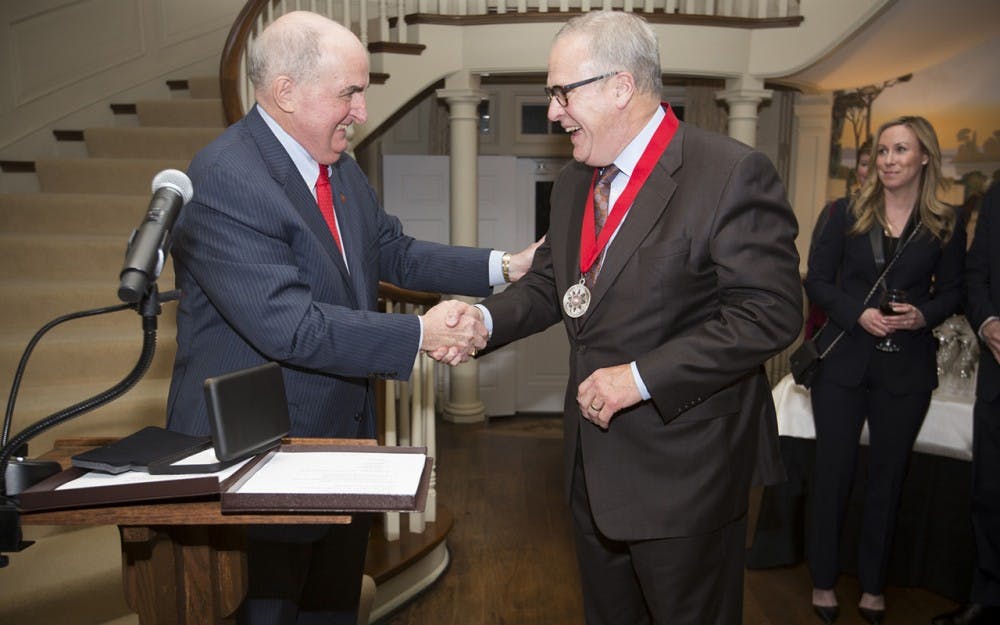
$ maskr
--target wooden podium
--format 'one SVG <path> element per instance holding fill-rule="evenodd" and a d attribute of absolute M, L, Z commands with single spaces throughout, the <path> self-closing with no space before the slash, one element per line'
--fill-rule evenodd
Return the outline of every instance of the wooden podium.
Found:
<path fill-rule="evenodd" d="M 208 500 L 164 501 L 127 505 L 111 505 L 21 513 L 22 525 L 118 525 L 121 539 L 124 595 L 128 605 L 138 614 L 141 625 L 198 625 L 235 623 L 235 614 L 247 591 L 245 524 L 320 524 L 351 523 L 350 515 L 308 513 L 222 514 L 220 498 Z M 72 455 L 115 440 L 104 438 L 60 439 L 43 458 L 58 461 L 64 468 L 69 467 Z M 322 439 L 286 439 L 285 443 L 293 445 L 375 445 L 374 440 Z"/>

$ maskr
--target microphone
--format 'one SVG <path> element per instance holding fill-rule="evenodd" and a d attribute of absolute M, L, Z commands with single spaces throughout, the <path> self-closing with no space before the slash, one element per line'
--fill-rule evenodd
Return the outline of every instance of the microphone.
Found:
<path fill-rule="evenodd" d="M 131 234 L 123 267 L 120 273 L 119 299 L 127 303 L 138 303 L 161 273 L 170 247 L 170 233 L 183 205 L 190 201 L 193 195 L 193 186 L 187 175 L 175 169 L 167 169 L 160 172 L 153 178 L 152 185 L 153 196 L 143 221 Z"/>

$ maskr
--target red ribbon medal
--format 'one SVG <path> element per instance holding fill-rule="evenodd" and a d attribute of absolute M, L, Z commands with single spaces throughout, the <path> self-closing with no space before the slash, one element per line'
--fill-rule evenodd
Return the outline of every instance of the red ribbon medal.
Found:
<path fill-rule="evenodd" d="M 624 218 L 639 191 L 676 132 L 679 122 L 667 103 L 663 103 L 665 114 L 639 160 L 624 190 L 617 199 L 599 236 L 595 237 L 595 219 L 593 207 L 594 188 L 598 172 L 594 171 L 586 202 L 581 233 L 580 258 L 580 274 L 586 273 L 597 259 Z"/>

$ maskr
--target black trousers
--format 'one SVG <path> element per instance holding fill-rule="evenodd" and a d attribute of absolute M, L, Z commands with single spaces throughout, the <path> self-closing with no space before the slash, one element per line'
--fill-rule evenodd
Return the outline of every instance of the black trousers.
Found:
<path fill-rule="evenodd" d="M 371 519 L 369 514 L 354 515 L 352 523 L 344 525 L 273 525 L 251 526 L 247 528 L 248 591 L 237 615 L 238 625 L 356 625 L 361 586 Z"/>
<path fill-rule="evenodd" d="M 604 536 L 596 526 L 591 511 L 578 443 L 571 495 L 571 511 L 574 522 L 576 547 L 581 577 L 586 625 L 739 625 L 742 621 L 744 547 L 746 536 L 746 515 L 706 534 L 696 536 L 637 541 L 615 541 Z"/>
<path fill-rule="evenodd" d="M 1000 606 L 1000 398 L 991 403 L 977 400 L 974 409 L 973 434 L 973 461 L 972 520 L 976 546 L 976 567 L 973 578 L 973 585 L 970 598 L 972 602 L 985 605 Z"/>
<path fill-rule="evenodd" d="M 869 430 L 869 459 L 859 548 L 858 575 L 862 591 L 877 595 L 883 593 L 895 524 L 904 480 L 914 444 L 930 403 L 931 392 L 896 395 L 888 393 L 880 383 L 880 366 L 873 366 L 860 387 L 843 387 L 821 379 L 812 387 L 811 394 L 816 433 L 816 450 L 811 510 L 811 527 L 806 546 L 814 588 L 834 589 L 840 569 L 838 556 L 841 535 L 857 461 L 860 434 L 867 419 Z M 884 358 L 898 358 L 903 354 L 889 354 Z"/>

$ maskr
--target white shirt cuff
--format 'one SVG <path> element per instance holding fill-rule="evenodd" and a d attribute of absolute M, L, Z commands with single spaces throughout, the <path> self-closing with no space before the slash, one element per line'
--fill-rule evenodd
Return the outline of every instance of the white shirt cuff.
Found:
<path fill-rule="evenodd" d="M 502 270 L 502 258 L 505 253 L 504 251 L 492 250 L 489 257 L 489 280 L 491 286 L 497 286 L 505 284 L 506 282 L 503 277 Z"/>
<path fill-rule="evenodd" d="M 483 323 L 488 332 L 489 337 L 493 336 L 492 335 L 493 329 L 493 322 L 491 314 L 488 309 L 484 306 L 480 304 L 473 305 L 482 312 L 484 318 Z"/>
<path fill-rule="evenodd" d="M 649 400 L 651 396 L 641 376 L 638 371 L 637 366 L 635 361 L 630 362 L 630 367 L 633 377 L 633 378 L 643 400 Z"/>

